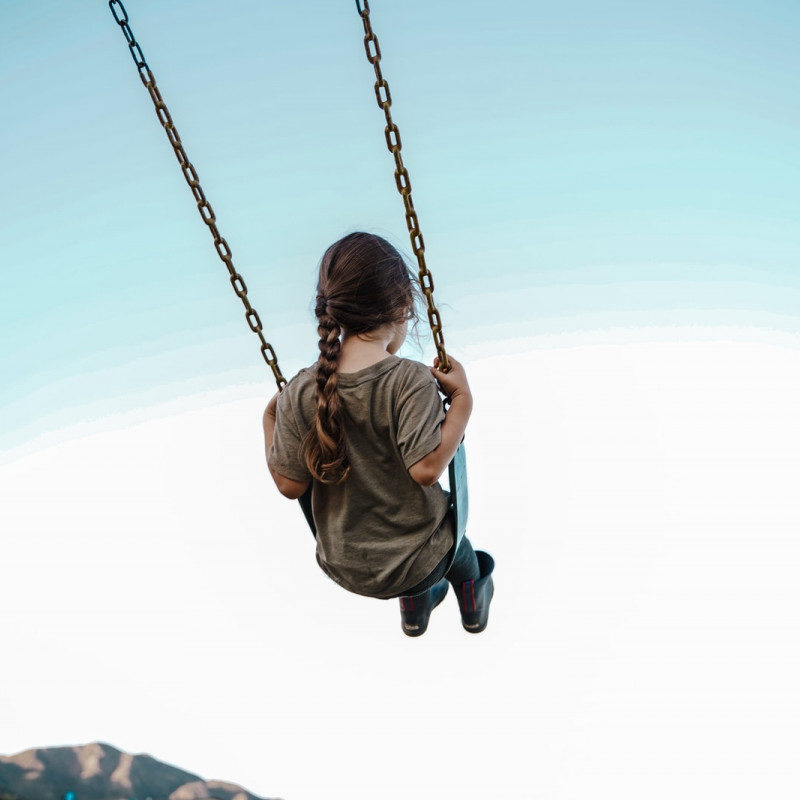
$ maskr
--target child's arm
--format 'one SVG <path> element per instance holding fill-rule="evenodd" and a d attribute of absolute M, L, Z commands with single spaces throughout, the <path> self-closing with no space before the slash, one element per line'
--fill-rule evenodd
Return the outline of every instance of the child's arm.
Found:
<path fill-rule="evenodd" d="M 290 499 L 297 499 L 303 495 L 308 487 L 310 481 L 299 481 L 283 476 L 271 468 L 268 463 L 268 469 L 280 493 Z M 263 425 L 265 441 L 265 450 L 267 459 L 273 443 L 276 418 L 277 399 L 280 393 L 276 393 L 269 402 L 264 412 L 263 419 Z"/>
<path fill-rule="evenodd" d="M 451 398 L 451 403 L 441 428 L 441 441 L 437 448 L 409 467 L 409 473 L 416 482 L 424 486 L 431 486 L 438 481 L 454 455 L 463 437 L 472 409 L 473 402 L 466 375 L 462 365 L 453 358 L 447 355 L 452 367 L 449 373 L 440 372 L 437 368 L 440 359 L 435 359 L 434 366 L 431 371 L 444 392 Z"/>

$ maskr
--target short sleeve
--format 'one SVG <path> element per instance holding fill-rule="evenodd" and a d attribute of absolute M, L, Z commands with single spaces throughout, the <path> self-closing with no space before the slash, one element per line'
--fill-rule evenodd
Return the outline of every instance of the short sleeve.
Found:
<path fill-rule="evenodd" d="M 288 386 L 281 394 L 278 399 L 273 443 L 268 455 L 268 464 L 274 471 L 287 478 L 302 482 L 311 480 L 311 476 L 301 454 L 301 448 L 304 432 L 301 433 L 291 401 Z"/>
<path fill-rule="evenodd" d="M 441 425 L 445 418 L 445 414 L 435 379 L 425 366 L 425 374 L 419 376 L 401 396 L 398 404 L 397 441 L 404 464 L 408 468 L 438 447 L 441 442 Z"/>

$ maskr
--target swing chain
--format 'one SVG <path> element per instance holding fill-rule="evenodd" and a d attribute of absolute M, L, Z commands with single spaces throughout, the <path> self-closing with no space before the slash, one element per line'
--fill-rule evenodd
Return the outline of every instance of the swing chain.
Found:
<path fill-rule="evenodd" d="M 380 65 L 381 52 L 378 40 L 372 29 L 370 18 L 370 9 L 368 0 L 356 0 L 357 10 L 362 20 L 365 33 L 364 44 L 367 60 L 373 65 L 376 77 L 374 88 L 378 106 L 383 110 L 386 121 L 384 132 L 387 146 L 394 158 L 396 167 L 394 174 L 396 186 L 403 199 L 405 210 L 405 216 L 413 252 L 417 259 L 419 283 L 427 302 L 427 314 L 434 342 L 439 357 L 440 371 L 447 372 L 451 369 L 445 348 L 441 317 L 433 298 L 434 283 L 432 274 L 426 265 L 424 240 L 420 229 L 418 217 L 412 201 L 410 178 L 401 156 L 402 144 L 398 127 L 392 120 L 390 109 L 392 101 L 388 84 L 382 73 Z"/>
<path fill-rule="evenodd" d="M 195 168 L 189 160 L 168 109 L 156 84 L 156 80 L 145 59 L 143 52 L 130 27 L 127 12 L 121 0 L 109 0 L 109 6 L 115 20 L 122 30 L 139 75 L 153 102 L 158 119 L 165 130 L 185 178 L 195 199 L 199 213 L 212 234 L 216 251 L 228 270 L 230 282 L 235 293 L 245 306 L 245 317 L 249 327 L 259 338 L 262 357 L 271 369 L 279 390 L 283 389 L 287 382 L 279 367 L 276 354 L 271 344 L 264 337 L 260 318 L 257 312 L 251 305 L 247 295 L 247 288 L 243 278 L 234 267 L 230 247 L 217 228 L 215 214 L 204 193 Z"/>

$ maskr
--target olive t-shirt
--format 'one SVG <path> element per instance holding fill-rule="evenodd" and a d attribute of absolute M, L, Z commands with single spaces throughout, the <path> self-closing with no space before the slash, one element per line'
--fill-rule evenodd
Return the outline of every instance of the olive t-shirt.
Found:
<path fill-rule="evenodd" d="M 326 574 L 349 591 L 378 598 L 396 597 L 426 578 L 455 543 L 452 526 L 442 524 L 449 506 L 449 497 L 438 483 L 426 488 L 413 480 L 407 469 L 437 447 L 441 441 L 441 425 L 445 416 L 435 380 L 425 364 L 392 355 L 372 365 L 352 373 L 338 373 L 338 388 L 344 411 L 345 444 L 351 469 L 343 484 L 333 485 L 313 481 L 312 507 L 317 533 L 317 561 Z M 274 439 L 268 457 L 269 466 L 281 475 L 299 481 L 311 480 L 301 452 L 301 440 L 314 422 L 316 405 L 316 366 L 301 370 L 279 394 Z"/>

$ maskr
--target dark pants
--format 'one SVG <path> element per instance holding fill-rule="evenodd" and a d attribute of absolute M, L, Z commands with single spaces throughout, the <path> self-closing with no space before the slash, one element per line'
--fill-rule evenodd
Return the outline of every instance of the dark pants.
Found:
<path fill-rule="evenodd" d="M 448 570 L 448 565 L 453 557 L 453 547 L 434 569 L 430 575 L 418 584 L 405 592 L 404 596 L 419 594 L 436 584 L 443 578 L 447 579 L 458 592 L 463 581 L 476 580 L 480 577 L 480 570 L 476 554 L 468 538 L 464 535 L 452 564 Z"/>

